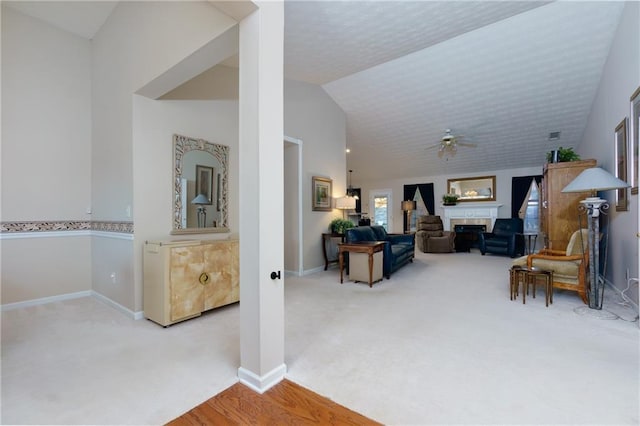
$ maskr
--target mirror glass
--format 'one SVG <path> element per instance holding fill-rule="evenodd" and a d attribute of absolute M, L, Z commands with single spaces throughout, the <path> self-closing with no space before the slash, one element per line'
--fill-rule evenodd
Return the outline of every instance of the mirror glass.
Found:
<path fill-rule="evenodd" d="M 494 176 L 485 176 L 481 177 L 476 177 L 453 179 L 448 179 L 448 193 L 458 194 L 458 202 L 479 201 L 495 201 L 496 177 Z"/>
<path fill-rule="evenodd" d="M 172 234 L 224 232 L 228 232 L 228 169 L 229 147 L 199 139 L 174 134 L 173 139 L 173 187 L 174 191 L 173 208 L 173 229 Z"/>

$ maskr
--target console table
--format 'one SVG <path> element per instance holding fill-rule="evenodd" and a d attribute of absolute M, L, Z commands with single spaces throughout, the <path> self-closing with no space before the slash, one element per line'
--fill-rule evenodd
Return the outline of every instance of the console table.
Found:
<path fill-rule="evenodd" d="M 332 258 L 328 253 L 327 246 L 331 244 L 334 239 L 340 239 L 340 242 L 344 242 L 345 235 L 338 233 L 322 233 L 322 247 L 325 264 L 324 270 L 327 271 L 329 264 L 334 263 L 338 263 L 338 257 Z"/>
<path fill-rule="evenodd" d="M 344 252 L 357 253 L 366 253 L 368 256 L 368 271 L 369 285 L 371 288 L 373 283 L 374 257 L 374 253 L 381 252 L 384 248 L 385 242 L 366 242 L 338 243 L 339 253 L 340 283 L 343 284 L 343 264 L 344 266 L 343 255 Z"/>

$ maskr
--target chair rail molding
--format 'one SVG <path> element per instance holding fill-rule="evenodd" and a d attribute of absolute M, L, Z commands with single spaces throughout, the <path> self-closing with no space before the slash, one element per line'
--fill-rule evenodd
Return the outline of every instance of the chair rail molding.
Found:
<path fill-rule="evenodd" d="M 453 229 L 451 223 L 453 219 L 457 223 L 474 223 L 480 220 L 489 220 L 491 230 L 498 216 L 498 210 L 503 204 L 486 202 L 480 203 L 466 203 L 453 206 L 442 206 L 444 213 L 443 217 L 444 229 L 450 231 Z"/>

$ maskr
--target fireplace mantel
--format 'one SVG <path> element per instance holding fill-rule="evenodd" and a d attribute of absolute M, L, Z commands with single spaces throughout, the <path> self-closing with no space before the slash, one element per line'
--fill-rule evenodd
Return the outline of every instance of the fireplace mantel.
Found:
<path fill-rule="evenodd" d="M 443 225 L 445 230 L 452 230 L 451 220 L 454 219 L 459 223 L 472 223 L 478 220 L 490 220 L 491 227 L 487 229 L 488 231 L 492 228 L 496 218 L 498 217 L 498 209 L 503 205 L 501 204 L 488 202 L 476 203 L 469 203 L 465 202 L 454 206 L 442 206 L 444 212 Z"/>

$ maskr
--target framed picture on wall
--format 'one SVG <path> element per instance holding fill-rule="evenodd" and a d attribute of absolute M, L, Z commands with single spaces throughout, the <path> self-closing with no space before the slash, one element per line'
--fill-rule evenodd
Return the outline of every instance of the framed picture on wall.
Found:
<path fill-rule="evenodd" d="M 616 177 L 623 181 L 627 182 L 627 118 L 625 117 L 618 125 L 615 129 L 614 138 L 615 146 L 614 144 L 616 171 Z M 616 198 L 616 211 L 627 211 L 627 188 L 617 189 Z"/>
<path fill-rule="evenodd" d="M 331 203 L 332 199 L 332 180 L 329 178 L 314 176 L 312 179 L 312 211 L 331 211 L 332 209 Z"/>
<path fill-rule="evenodd" d="M 640 87 L 638 87 L 630 98 L 631 106 L 630 115 L 631 119 L 630 126 L 630 142 L 631 172 L 630 174 L 631 194 L 638 194 L 639 178 L 639 164 L 638 160 L 640 137 Z"/>
<path fill-rule="evenodd" d="M 213 167 L 211 167 L 200 165 L 196 165 L 196 189 L 195 193 L 194 198 L 201 194 L 205 196 L 207 200 L 207 203 L 201 203 L 204 204 L 211 205 L 213 200 Z"/>

